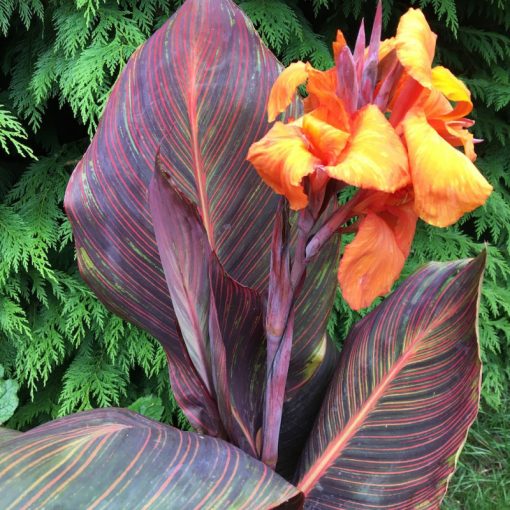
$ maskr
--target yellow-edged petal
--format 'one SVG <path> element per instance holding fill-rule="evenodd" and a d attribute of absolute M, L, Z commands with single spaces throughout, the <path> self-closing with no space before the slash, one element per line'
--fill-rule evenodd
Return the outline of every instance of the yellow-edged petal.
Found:
<path fill-rule="evenodd" d="M 333 178 L 340 180 L 357 187 L 392 192 L 404 186 L 410 182 L 407 154 L 399 137 L 382 112 L 374 105 L 367 105 L 357 113 L 353 123 L 351 137 L 341 157 L 341 161 L 338 165 L 325 167 L 326 172 Z"/>
<path fill-rule="evenodd" d="M 450 114 L 451 117 L 453 115 L 457 118 L 463 117 L 471 112 L 473 106 L 472 104 L 470 91 L 463 82 L 453 75 L 447 68 L 441 66 L 437 66 L 432 69 L 432 84 L 433 88 L 441 92 L 448 99 L 457 103 Z"/>
<path fill-rule="evenodd" d="M 405 257 L 398 245 L 392 230 L 385 220 L 375 213 L 369 213 L 360 223 L 358 231 L 353 241 L 346 247 L 339 267 L 338 278 L 343 297 L 352 309 L 357 310 L 364 308 L 370 305 L 376 297 L 381 296 L 390 291 L 393 284 L 400 274 L 405 262 Z"/>
<path fill-rule="evenodd" d="M 394 37 L 381 41 L 379 48 L 378 57 L 379 61 L 381 61 L 392 51 L 396 48 L 396 43 L 397 45 L 396 38 Z"/>
<path fill-rule="evenodd" d="M 471 102 L 471 95 L 469 90 L 465 84 L 446 68 L 442 66 L 437 66 L 432 69 L 431 75 L 432 77 L 432 86 L 440 91 L 449 99 L 456 102 L 462 101 Z"/>
<path fill-rule="evenodd" d="M 453 147 L 431 127 L 422 111 L 413 111 L 403 121 L 404 134 L 408 149 L 410 166 L 415 198 L 415 210 L 422 219 L 435 226 L 443 227 L 453 224 L 464 214 L 484 204 L 491 192 L 492 187 L 481 174 L 468 157 Z"/>
<path fill-rule="evenodd" d="M 318 118 L 317 113 L 310 113 L 303 116 L 302 128 L 303 132 L 312 145 L 313 152 L 320 158 L 324 165 L 332 165 L 336 164 L 351 134 L 334 127 L 327 122 Z"/>
<path fill-rule="evenodd" d="M 396 41 L 396 49 L 398 58 L 407 73 L 424 87 L 430 89 L 432 85 L 432 78 L 431 67 L 435 51 L 436 40 L 437 36 L 431 30 L 421 10 L 410 8 L 408 12 L 401 17 L 397 30 Z"/>
<path fill-rule="evenodd" d="M 274 121 L 277 115 L 285 110 L 292 102 L 296 94 L 297 87 L 305 82 L 308 75 L 307 68 L 307 64 L 300 62 L 296 62 L 287 67 L 278 77 L 271 90 L 268 102 L 268 118 L 269 122 Z"/>
<path fill-rule="evenodd" d="M 308 198 L 301 183 L 303 178 L 315 171 L 315 165 L 321 161 L 308 150 L 308 144 L 303 136 L 299 127 L 276 122 L 267 134 L 260 140 L 250 147 L 247 158 L 253 165 L 261 177 L 276 193 L 286 196 L 292 209 L 297 210 L 304 208 L 308 203 Z"/>

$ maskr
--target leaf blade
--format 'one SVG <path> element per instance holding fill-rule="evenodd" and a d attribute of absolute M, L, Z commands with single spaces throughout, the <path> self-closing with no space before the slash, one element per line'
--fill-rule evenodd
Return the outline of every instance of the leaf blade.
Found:
<path fill-rule="evenodd" d="M 302 497 L 296 489 L 259 462 L 222 440 L 181 431 L 127 411 L 116 409 L 102 409 L 73 415 L 38 427 L 11 440 L 0 447 L 0 486 L 4 508 L 38 507 L 95 508 L 214 508 L 225 507 L 264 509 L 289 503 L 290 508 L 301 508 Z M 188 490 L 192 483 L 194 491 Z"/>
<path fill-rule="evenodd" d="M 147 196 L 156 154 L 159 149 L 163 168 L 171 174 L 178 188 L 198 207 L 211 243 L 225 271 L 236 281 L 261 292 L 266 289 L 271 231 L 278 198 L 263 182 L 245 159 L 248 147 L 267 132 L 266 105 L 270 89 L 281 69 L 276 59 L 264 45 L 243 13 L 229 0 L 188 0 L 170 20 L 133 54 L 116 83 L 93 141 L 72 176 L 66 192 L 65 207 L 72 224 L 80 271 L 84 279 L 110 310 L 146 330 L 163 344 L 169 360 L 171 383 L 179 403 L 195 426 L 204 431 L 214 425 L 206 419 L 214 407 L 199 387 L 201 383 L 175 325 L 175 316 L 157 248 Z M 319 402 L 332 373 L 327 359 L 316 355 L 323 343 L 323 336 L 336 285 L 335 262 L 326 257 L 327 263 L 312 263 L 297 305 L 294 348 L 291 363 L 295 374 L 289 379 L 284 414 L 290 418 L 281 426 L 288 444 L 302 443 L 313 421 L 297 390 L 306 387 L 312 402 Z M 298 117 L 301 106 L 296 102 L 288 113 Z M 307 308 L 308 299 L 315 303 L 312 314 Z M 335 352 L 332 344 L 328 341 L 328 351 Z"/>
<path fill-rule="evenodd" d="M 462 263 L 431 264 L 410 278 L 387 300 L 358 324 L 348 337 L 340 362 L 301 462 L 299 487 L 306 495 L 305 508 L 326 508 L 332 504 L 345 508 L 367 508 L 374 505 L 403 508 L 407 505 L 439 505 L 454 467 L 456 456 L 476 415 L 479 397 L 481 365 L 479 357 L 476 330 L 476 316 L 480 282 L 485 260 L 484 254 L 468 264 Z"/>
<path fill-rule="evenodd" d="M 225 390 L 217 393 L 220 414 L 229 433 L 231 442 L 256 458 L 260 458 L 260 447 L 262 420 L 262 404 L 264 391 L 265 361 L 265 340 L 264 336 L 262 304 L 260 295 L 253 290 L 243 286 L 236 282 L 227 275 L 215 255 L 212 255 L 210 269 L 211 305 L 210 321 L 216 323 L 210 328 L 211 344 L 219 345 L 219 349 L 213 351 L 213 356 L 222 357 L 222 362 L 213 362 L 213 368 L 221 366 L 223 370 L 216 379 L 217 386 Z"/>
<path fill-rule="evenodd" d="M 208 282 L 209 264 L 211 250 L 204 227 L 194 204 L 175 187 L 172 178 L 167 178 L 158 158 L 156 158 L 156 170 L 149 186 L 149 201 L 157 244 L 167 284 L 177 321 L 179 333 L 185 346 L 185 351 L 190 358 L 182 356 L 183 361 L 191 361 L 188 371 L 195 377 L 199 378 L 202 384 L 195 386 L 195 392 L 191 395 L 176 395 L 182 403 L 187 398 L 208 403 L 208 412 L 204 413 L 207 425 L 203 430 L 212 435 L 223 435 L 221 423 L 216 406 L 211 361 L 208 323 L 210 295 Z M 193 406 L 182 408 L 191 418 L 196 414 Z"/>

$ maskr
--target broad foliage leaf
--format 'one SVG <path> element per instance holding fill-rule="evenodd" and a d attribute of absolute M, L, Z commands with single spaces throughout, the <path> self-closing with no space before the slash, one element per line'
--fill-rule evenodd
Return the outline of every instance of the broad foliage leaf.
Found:
<path fill-rule="evenodd" d="M 173 341 L 169 346 L 171 374 L 177 366 L 180 372 L 188 373 L 188 379 L 183 386 L 177 380 L 173 391 L 182 408 L 186 412 L 195 428 L 213 436 L 225 436 L 218 412 L 213 385 L 213 368 L 211 362 L 211 349 L 209 343 L 209 327 L 208 320 L 210 296 L 209 285 L 209 262 L 212 252 L 206 233 L 194 204 L 166 179 L 159 164 L 149 187 L 149 200 L 157 242 L 165 275 L 177 320 L 179 340 Z M 194 387 L 193 392 L 188 389 L 190 382 Z"/>
<path fill-rule="evenodd" d="M 469 428 L 477 413 L 479 397 L 481 368 L 477 338 L 477 312 L 480 282 L 485 262 L 485 253 L 470 262 L 431 263 L 404 282 L 401 287 L 359 323 L 346 339 L 340 362 L 327 394 L 301 461 L 299 486 L 306 496 L 305 508 L 315 509 L 338 508 L 348 509 L 391 508 L 438 508 Z"/>
<path fill-rule="evenodd" d="M 195 509 L 240 508 L 265 510 L 271 508 L 302 509 L 302 496 L 299 491 L 261 463 L 223 440 L 182 431 L 153 421 L 129 411 L 114 409 L 103 409 L 78 414 L 48 423 L 4 442 L 0 447 L 0 489 L 3 509 L 34 508 L 80 508 L 99 509 L 116 508 L 159 509 Z"/>
<path fill-rule="evenodd" d="M 215 255 L 212 256 L 210 268 L 211 307 L 209 319 L 213 361 L 214 377 L 219 411 L 228 434 L 232 442 L 255 457 L 260 459 L 263 396 L 265 385 L 265 348 L 263 322 L 262 303 L 260 295 L 254 291 L 237 283 L 226 274 Z"/>
<path fill-rule="evenodd" d="M 2 427 L 0 427 L 0 444 L 4 442 L 8 441 L 15 437 L 20 436 L 21 432 L 14 430 Z"/>
<path fill-rule="evenodd" d="M 185 409 L 195 418 L 194 425 L 212 435 L 224 437 L 255 457 L 259 456 L 256 445 L 257 435 L 261 426 L 261 410 L 265 374 L 264 365 L 264 336 L 261 298 L 258 293 L 235 282 L 225 272 L 210 246 L 196 207 L 177 189 L 169 182 L 159 166 L 150 185 L 149 198 L 156 236 L 163 266 L 183 342 L 187 349 L 180 352 L 176 350 L 172 353 L 171 364 L 175 363 L 175 357 L 184 364 L 191 362 L 190 370 L 198 379 L 195 395 L 210 406 L 208 413 L 192 414 L 198 406 Z M 188 402 L 189 394 L 178 395 L 181 401 Z"/>
<path fill-rule="evenodd" d="M 148 187 L 158 150 L 162 166 L 171 176 L 179 190 L 197 207 L 211 247 L 228 274 L 242 284 L 261 292 L 265 289 L 269 264 L 269 246 L 277 197 L 262 181 L 245 160 L 247 148 L 267 131 L 266 104 L 270 88 L 282 67 L 261 42 L 251 24 L 230 0 L 188 0 L 171 19 L 134 53 L 115 85 L 93 142 L 73 174 L 66 193 L 65 207 L 73 227 L 81 273 L 97 295 L 114 312 L 144 328 L 162 342 L 169 356 L 171 381 L 179 402 L 194 425 L 199 426 L 198 416 L 215 416 L 202 388 L 208 384 L 199 381 L 201 372 L 186 356 L 183 340 L 178 333 L 172 304 L 162 268 L 148 203 Z M 331 375 L 335 349 L 324 333 L 336 286 L 335 270 L 337 247 L 332 245 L 311 266 L 297 305 L 295 348 L 291 362 L 291 376 L 288 383 L 282 433 L 295 447 L 304 440 L 314 419 L 308 404 L 318 405 Z"/>

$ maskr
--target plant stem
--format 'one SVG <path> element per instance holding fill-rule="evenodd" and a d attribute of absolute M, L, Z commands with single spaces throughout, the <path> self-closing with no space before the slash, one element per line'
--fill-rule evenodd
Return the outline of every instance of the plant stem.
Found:
<path fill-rule="evenodd" d="M 291 279 L 292 288 L 295 294 L 299 287 L 302 279 L 306 271 L 306 248 L 309 236 L 314 226 L 315 222 L 307 208 L 299 212 L 298 225 L 298 234 L 296 248 L 294 254 L 294 258 L 292 262 Z"/>
<path fill-rule="evenodd" d="M 361 195 L 357 194 L 343 206 L 336 210 L 324 224 L 315 234 L 306 246 L 305 253 L 305 264 L 307 264 L 314 256 L 318 254 L 320 250 L 351 216 L 353 207 L 359 202 Z"/>
<path fill-rule="evenodd" d="M 311 196 L 309 206 L 299 212 L 298 223 L 298 231 L 294 256 L 291 265 L 289 244 L 288 221 L 285 207 L 279 206 L 273 234 L 271 266 L 266 319 L 267 354 L 266 359 L 266 385 L 263 416 L 263 440 L 261 460 L 273 469 L 277 464 L 279 435 L 288 373 L 292 349 L 294 328 L 295 303 L 301 289 L 306 273 L 307 264 L 350 217 L 352 209 L 362 196 L 358 194 L 341 208 L 336 210 L 313 237 L 309 242 L 309 238 L 317 219 L 313 212 L 320 209 L 321 203 L 314 203 Z"/>
<path fill-rule="evenodd" d="M 264 405 L 263 426 L 264 436 L 262 454 L 262 461 L 275 470 L 278 457 L 278 446 L 286 384 L 290 362 L 290 358 L 292 346 L 294 319 L 294 307 L 291 306 L 286 328 L 281 338 L 275 339 L 271 342 L 273 347 L 271 354 L 268 349 L 267 365 L 266 388 Z"/>
<path fill-rule="evenodd" d="M 278 442 L 285 394 L 285 390 L 291 355 L 294 323 L 295 301 L 300 291 L 306 270 L 305 255 L 305 248 L 310 232 L 314 225 L 314 220 L 307 209 L 299 212 L 298 227 L 298 234 L 292 269 L 288 264 L 290 255 L 288 251 L 288 240 L 278 234 L 277 229 L 283 229 L 280 221 L 275 222 L 275 232 L 273 238 L 273 252 L 268 303 L 268 309 L 266 319 L 267 351 L 266 364 L 267 368 L 264 410 L 262 461 L 274 469 L 278 456 Z"/>

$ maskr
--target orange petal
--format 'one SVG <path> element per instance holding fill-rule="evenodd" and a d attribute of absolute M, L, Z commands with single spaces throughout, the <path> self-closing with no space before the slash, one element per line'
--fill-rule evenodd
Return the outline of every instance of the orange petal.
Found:
<path fill-rule="evenodd" d="M 392 230 L 386 221 L 376 214 L 370 212 L 361 222 L 355 238 L 345 249 L 339 268 L 338 277 L 343 296 L 352 309 L 357 310 L 369 306 L 377 296 L 381 296 L 390 291 L 393 284 L 400 274 L 405 262 L 405 257 L 398 245 Z"/>
<path fill-rule="evenodd" d="M 392 51 L 396 48 L 396 39 L 397 38 L 394 37 L 381 41 L 379 48 L 378 58 L 380 62 L 381 61 Z"/>
<path fill-rule="evenodd" d="M 381 191 L 371 190 L 365 190 L 356 194 L 358 198 L 353 209 L 353 213 L 356 215 L 362 215 L 371 212 L 379 214 L 393 207 L 399 207 L 412 203 L 414 199 L 414 195 L 411 184 L 401 189 L 394 193 L 386 193 Z"/>
<path fill-rule="evenodd" d="M 430 89 L 432 85 L 432 78 L 431 67 L 435 51 L 435 45 L 437 36 L 431 30 L 421 10 L 410 8 L 408 12 L 401 17 L 397 30 L 396 40 L 397 54 L 398 58 L 408 74 L 424 87 Z"/>
<path fill-rule="evenodd" d="M 358 187 L 392 192 L 404 186 L 410 182 L 407 154 L 399 137 L 382 112 L 375 105 L 368 105 L 359 111 L 355 118 L 350 140 L 343 154 L 341 163 L 335 166 L 329 166 L 325 167 L 326 172 L 332 177 Z"/>
<path fill-rule="evenodd" d="M 309 152 L 306 140 L 303 136 L 299 127 L 276 122 L 267 134 L 260 140 L 250 147 L 247 158 L 253 165 L 261 177 L 276 193 L 286 196 L 292 209 L 297 210 L 304 208 L 308 203 L 308 199 L 301 184 L 302 179 L 313 172 L 316 164 L 320 164 L 320 160 Z"/>
<path fill-rule="evenodd" d="M 346 131 L 349 131 L 350 120 L 343 103 L 336 93 L 337 81 L 336 67 L 325 71 L 320 71 L 309 67 L 307 87 L 308 96 L 305 102 L 305 111 L 309 112 L 320 107 L 322 110 L 326 110 L 328 114 L 326 121 L 336 128 Z"/>
<path fill-rule="evenodd" d="M 415 233 L 418 217 L 414 209 L 414 205 L 411 201 L 402 205 L 394 206 L 389 206 L 386 211 L 380 213 L 380 216 L 385 219 L 385 220 L 392 230 L 397 244 L 406 259 L 409 254 L 410 250 Z"/>
<path fill-rule="evenodd" d="M 453 112 L 453 107 L 443 93 L 436 89 L 429 90 L 427 89 L 422 89 L 422 94 L 417 104 L 425 113 L 427 118 L 432 119 L 430 118 L 436 119 L 446 117 Z"/>
<path fill-rule="evenodd" d="M 346 41 L 344 36 L 341 30 L 337 30 L 336 39 L 332 44 L 335 63 L 337 59 L 341 51 L 346 45 Z"/>
<path fill-rule="evenodd" d="M 437 66 L 432 69 L 432 86 L 443 94 L 448 99 L 457 103 L 453 111 L 448 115 L 451 117 L 459 118 L 463 117 L 471 112 L 473 106 L 471 100 L 471 95 L 469 90 L 463 82 L 453 75 L 447 68 L 441 66 Z"/>
<path fill-rule="evenodd" d="M 318 117 L 317 113 L 310 113 L 303 116 L 302 130 L 308 139 L 312 144 L 313 150 L 325 165 L 336 164 L 349 138 L 350 134 L 344 131 L 337 129 Z"/>
<path fill-rule="evenodd" d="M 446 123 L 446 129 L 449 135 L 450 136 L 444 138 L 453 145 L 461 145 L 464 147 L 464 151 L 466 155 L 471 161 L 475 161 L 477 156 L 475 152 L 474 147 L 473 134 L 466 129 L 460 129 L 455 127 L 453 122 L 448 122 L 450 123 Z"/>
<path fill-rule="evenodd" d="M 278 77 L 271 90 L 268 102 L 268 121 L 273 122 L 278 114 L 284 111 L 292 102 L 296 94 L 297 87 L 305 82 L 308 76 L 307 68 L 307 64 L 300 62 L 296 62 L 287 67 Z"/>
<path fill-rule="evenodd" d="M 372 212 L 378 213 L 386 208 L 389 198 L 392 194 L 374 190 L 365 190 L 362 192 L 357 192 L 357 200 L 353 209 L 354 215 L 363 215 Z"/>
<path fill-rule="evenodd" d="M 480 173 L 468 157 L 453 147 L 434 130 L 428 123 L 423 111 L 413 111 L 403 121 L 404 134 L 408 149 L 411 174 L 415 196 L 415 209 L 421 218 L 433 225 L 443 227 L 455 223 L 463 214 L 483 205 L 492 191 L 492 187 Z"/>
<path fill-rule="evenodd" d="M 422 101 L 425 89 L 413 78 L 407 74 L 405 72 L 401 77 L 389 105 L 389 110 L 391 111 L 390 120 L 391 125 L 395 127 L 400 135 L 400 123 L 410 110 L 415 107 L 418 102 Z"/>
<path fill-rule="evenodd" d="M 418 217 L 414 209 L 414 195 L 410 186 L 393 193 L 386 193 L 378 191 L 370 190 L 365 191 L 363 195 L 358 194 L 361 198 L 352 211 L 357 215 L 362 215 L 370 212 L 374 213 L 383 218 L 393 231 L 397 244 L 406 258 L 408 256 L 414 235 Z"/>
<path fill-rule="evenodd" d="M 462 118 L 458 120 L 448 120 L 448 116 L 440 116 L 436 118 L 429 117 L 427 111 L 425 111 L 428 123 L 437 133 L 451 145 L 456 147 L 463 146 L 464 148 L 464 152 L 471 161 L 475 161 L 477 157 L 474 148 L 474 139 L 473 134 L 466 129 L 470 127 L 475 123 L 468 119 Z"/>

